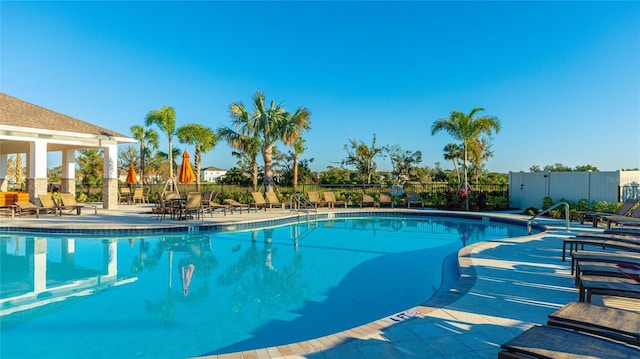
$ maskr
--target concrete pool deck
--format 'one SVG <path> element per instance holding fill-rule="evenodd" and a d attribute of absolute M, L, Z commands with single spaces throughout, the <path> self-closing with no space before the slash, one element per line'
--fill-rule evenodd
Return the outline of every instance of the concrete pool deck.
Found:
<path fill-rule="evenodd" d="M 393 319 L 383 318 L 367 324 L 328 336 L 303 342 L 242 352 L 201 357 L 214 359 L 241 358 L 468 358 L 496 358 L 502 344 L 535 324 L 545 324 L 549 314 L 579 297 L 569 269 L 570 262 L 562 262 L 562 239 L 579 231 L 602 231 L 572 221 L 570 231 L 566 230 L 564 221 L 539 219 L 537 223 L 547 226 L 547 231 L 538 235 L 477 243 L 463 248 L 458 254 L 460 278 L 450 289 L 439 292 L 435 297 L 416 307 L 407 309 L 408 320 L 400 316 Z M 150 215 L 152 205 L 122 206 L 113 210 L 86 211 L 80 216 L 73 215 L 32 217 L 0 218 L 0 227 L 39 228 L 139 228 L 165 226 L 184 226 L 186 222 L 167 219 L 159 223 L 154 215 Z M 220 212 L 201 221 L 187 221 L 191 223 L 230 223 L 279 218 L 290 215 L 290 211 L 272 210 L 222 216 Z M 594 298 L 594 302 L 640 311 L 640 301 Z M 488 215 L 526 221 L 529 217 L 508 213 L 487 213 Z M 359 211 L 360 209 L 337 209 L 334 211 Z"/>

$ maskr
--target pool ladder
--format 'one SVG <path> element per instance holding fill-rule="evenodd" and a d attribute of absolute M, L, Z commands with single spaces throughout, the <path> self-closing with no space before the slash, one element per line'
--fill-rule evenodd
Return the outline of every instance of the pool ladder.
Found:
<path fill-rule="evenodd" d="M 527 228 L 528 234 L 531 234 L 531 224 L 533 220 L 557 207 L 562 206 L 566 207 L 565 208 L 565 212 L 566 228 L 568 233 L 570 229 L 570 215 L 569 204 L 565 202 L 560 202 L 556 204 L 537 214 L 531 217 L 527 222 Z"/>
<path fill-rule="evenodd" d="M 310 215 L 312 211 L 314 215 L 312 220 L 317 220 L 317 207 L 312 203 L 303 195 L 291 195 L 291 205 L 290 207 L 291 211 L 295 211 L 298 212 L 298 215 L 303 212 L 306 213 L 306 219 L 307 221 L 311 220 Z"/>

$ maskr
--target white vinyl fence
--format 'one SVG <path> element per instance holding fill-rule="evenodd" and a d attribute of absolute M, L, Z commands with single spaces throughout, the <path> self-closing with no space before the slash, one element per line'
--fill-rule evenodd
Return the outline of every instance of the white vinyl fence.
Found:
<path fill-rule="evenodd" d="M 509 185 L 510 207 L 523 209 L 530 207 L 541 208 L 543 197 L 551 197 L 555 203 L 562 198 L 575 202 L 585 198 L 591 205 L 595 201 L 617 202 L 629 199 L 640 199 L 640 171 L 605 171 L 601 172 L 509 172 Z"/>

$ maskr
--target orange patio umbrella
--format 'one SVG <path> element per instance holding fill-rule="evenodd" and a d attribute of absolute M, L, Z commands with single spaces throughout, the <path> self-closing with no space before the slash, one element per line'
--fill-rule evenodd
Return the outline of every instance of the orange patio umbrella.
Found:
<path fill-rule="evenodd" d="M 192 277 L 193 273 L 195 269 L 195 265 L 193 264 L 186 264 L 181 266 L 181 275 L 183 291 L 183 295 L 186 297 L 189 293 L 189 287 Z"/>
<path fill-rule="evenodd" d="M 137 178 L 134 166 L 135 165 L 131 164 L 130 165 L 127 175 L 126 180 L 127 183 L 134 184 L 137 182 Z"/>
<path fill-rule="evenodd" d="M 181 183 L 190 183 L 194 181 L 195 177 L 192 167 L 189 160 L 189 155 L 187 151 L 185 150 L 182 156 L 183 160 L 180 170 L 178 180 Z"/>

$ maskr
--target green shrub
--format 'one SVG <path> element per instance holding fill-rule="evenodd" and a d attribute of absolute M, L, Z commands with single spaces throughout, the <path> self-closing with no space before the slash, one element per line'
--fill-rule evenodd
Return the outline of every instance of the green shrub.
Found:
<path fill-rule="evenodd" d="M 554 203 L 552 198 L 547 196 L 548 197 L 544 197 L 542 201 L 542 206 L 541 208 L 543 211 L 553 206 Z"/>
<path fill-rule="evenodd" d="M 79 202 L 86 202 L 88 198 L 88 196 L 84 193 L 78 193 L 76 196 L 76 200 Z"/>
<path fill-rule="evenodd" d="M 525 209 L 524 212 L 525 215 L 530 215 L 532 216 L 538 213 L 538 209 L 535 207 L 529 207 Z"/>

